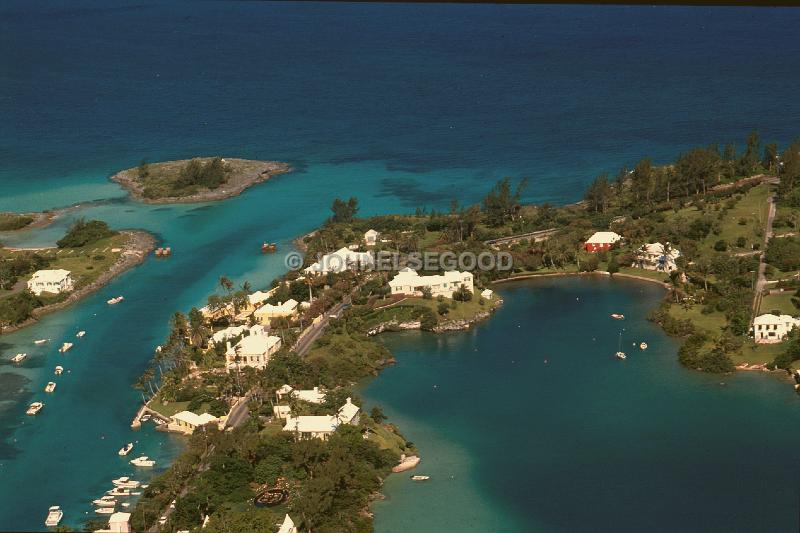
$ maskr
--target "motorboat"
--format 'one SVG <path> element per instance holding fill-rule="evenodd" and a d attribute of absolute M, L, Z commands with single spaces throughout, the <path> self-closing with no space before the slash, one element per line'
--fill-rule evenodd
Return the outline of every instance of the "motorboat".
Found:
<path fill-rule="evenodd" d="M 34 343 L 36 345 L 42 345 L 44 344 L 49 340 L 45 339 L 37 339 L 39 340 L 35 340 Z"/>
<path fill-rule="evenodd" d="M 55 389 L 56 387 L 56 383 L 51 381 L 50 383 L 49 381 L 44 389 L 44 391 L 48 393 L 52 393 Z"/>
<path fill-rule="evenodd" d="M 101 498 L 93 500 L 93 504 L 98 507 L 115 507 L 117 502 L 114 496 L 110 496 L 102 496 Z"/>
<path fill-rule="evenodd" d="M 146 422 L 150 420 L 151 419 L 151 415 L 147 413 L 145 413 L 140 417 L 140 421 L 142 422 Z"/>
<path fill-rule="evenodd" d="M 82 331 L 78 331 L 76 335 L 77 338 L 82 338 L 86 333 L 85 331 L 81 330 Z"/>
<path fill-rule="evenodd" d="M 19 353 L 10 359 L 14 363 L 20 363 L 27 358 L 27 353 Z"/>
<path fill-rule="evenodd" d="M 132 492 L 129 488 L 118 487 L 114 487 L 114 488 L 106 492 L 107 495 L 114 497 L 125 497 L 134 496 L 141 493 L 136 493 Z"/>
<path fill-rule="evenodd" d="M 619 336 L 618 349 L 614 356 L 617 358 L 623 360 L 627 358 L 626 354 L 621 350 L 622 338 L 622 331 L 620 331 Z"/>
<path fill-rule="evenodd" d="M 128 502 L 122 502 L 121 505 L 124 508 L 129 508 L 131 504 Z"/>
<path fill-rule="evenodd" d="M 95 513 L 105 515 L 109 515 L 115 513 L 115 508 L 111 507 L 100 507 L 95 509 Z"/>
<path fill-rule="evenodd" d="M 430 476 L 424 475 L 413 475 L 409 478 L 414 481 L 425 481 L 430 479 Z"/>
<path fill-rule="evenodd" d="M 148 458 L 148 456 L 141 456 L 137 458 L 130 461 L 130 464 L 140 467 L 152 467 L 155 465 L 155 461 Z"/>
<path fill-rule="evenodd" d="M 639 346 L 640 349 L 642 350 L 646 350 L 648 348 L 648 344 L 645 342 L 641 342 Z"/>
<path fill-rule="evenodd" d="M 44 406 L 45 405 L 41 402 L 33 402 L 29 407 L 26 412 L 27 415 L 36 415 Z"/>
<path fill-rule="evenodd" d="M 124 456 L 128 454 L 133 448 L 134 447 L 133 443 L 128 443 L 128 444 L 121 448 L 118 452 L 119 456 Z"/>
<path fill-rule="evenodd" d="M 112 481 L 113 485 L 117 487 L 132 489 L 140 487 L 140 481 L 133 480 L 128 477 L 121 477 Z"/>
<path fill-rule="evenodd" d="M 66 342 L 62 344 L 62 345 L 59 349 L 59 353 L 64 353 L 71 349 L 73 347 L 73 343 L 67 342 Z"/>
<path fill-rule="evenodd" d="M 63 366 L 58 365 L 58 366 L 55 367 L 55 372 L 54 370 L 55 375 L 60 375 L 62 374 L 64 370 Z"/>
<path fill-rule="evenodd" d="M 59 506 L 51 506 L 49 509 L 45 524 L 46 527 L 57 527 L 63 517 L 63 512 Z"/>
<path fill-rule="evenodd" d="M 122 296 L 118 296 L 107 300 L 107 304 L 112 305 L 114 305 L 124 300 L 124 297 Z"/>
<path fill-rule="evenodd" d="M 625 316 L 622 314 L 614 313 L 610 315 L 613 319 L 620 320 L 624 320 Z"/>

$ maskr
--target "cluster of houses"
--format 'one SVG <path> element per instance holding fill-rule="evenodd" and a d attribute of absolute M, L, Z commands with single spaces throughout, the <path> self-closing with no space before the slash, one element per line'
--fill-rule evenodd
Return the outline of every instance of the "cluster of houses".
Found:
<path fill-rule="evenodd" d="M 283 431 L 292 432 L 299 439 L 316 438 L 326 440 L 341 425 L 358 425 L 360 421 L 360 407 L 354 404 L 348 396 L 345 403 L 333 415 L 308 415 L 292 416 L 291 407 L 283 403 L 292 398 L 314 404 L 322 404 L 325 400 L 325 392 L 318 387 L 308 390 L 297 390 L 286 384 L 276 390 L 277 404 L 273 408 L 273 412 L 276 418 L 284 421 Z"/>
<path fill-rule="evenodd" d="M 669 273 L 677 269 L 677 260 L 681 255 L 680 251 L 668 243 L 657 243 L 646 243 L 634 251 L 635 258 L 633 262 L 632 267 Z M 584 243 L 584 250 L 591 253 L 606 251 L 617 245 L 622 243 L 623 237 L 612 231 L 599 231 L 590 236 Z"/>

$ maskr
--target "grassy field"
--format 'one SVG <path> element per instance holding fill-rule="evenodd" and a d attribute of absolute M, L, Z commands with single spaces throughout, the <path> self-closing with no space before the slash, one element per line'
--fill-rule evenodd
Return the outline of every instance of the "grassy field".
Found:
<path fill-rule="evenodd" d="M 63 250 L 59 253 L 54 254 L 55 259 L 48 268 L 52 269 L 65 269 L 71 272 L 77 288 L 90 284 L 117 262 L 124 248 L 127 237 L 121 234 L 100 240 L 82 248 Z"/>
<path fill-rule="evenodd" d="M 450 305 L 450 309 L 446 316 L 439 319 L 452 320 L 471 319 L 478 313 L 491 310 L 495 304 L 489 301 L 484 301 L 483 305 L 479 304 L 480 297 L 474 297 L 470 302 L 459 302 L 448 299 L 444 300 Z M 404 300 L 402 305 L 411 305 L 424 306 L 430 308 L 438 316 L 438 307 L 440 302 L 435 298 L 428 300 L 421 298 L 409 298 Z"/>
<path fill-rule="evenodd" d="M 187 410 L 190 401 L 178 402 L 170 402 L 166 404 L 161 401 L 158 396 L 155 396 L 148 405 L 153 410 L 166 417 L 170 417 L 179 412 Z M 203 403 L 200 408 L 195 411 L 198 414 L 209 411 L 209 403 Z"/>
<path fill-rule="evenodd" d="M 24 215 L 15 213 L 0 213 L 0 231 L 9 231 L 21 229 L 33 222 L 34 218 L 28 215 Z"/>
<path fill-rule="evenodd" d="M 756 344 L 752 342 L 748 342 L 742 349 L 740 353 L 731 355 L 731 358 L 735 365 L 745 363 L 752 364 L 771 363 L 777 355 L 783 352 L 785 345 L 779 344 Z"/>
<path fill-rule="evenodd" d="M 791 300 L 794 296 L 794 291 L 789 290 L 779 294 L 770 294 L 763 297 L 760 308 L 760 313 L 769 313 L 775 310 L 779 311 L 783 314 L 794 315 L 800 314 L 800 311 L 792 304 Z"/>
<path fill-rule="evenodd" d="M 688 309 L 684 309 L 681 305 L 674 304 L 670 306 L 669 314 L 676 319 L 690 319 L 695 326 L 708 332 L 712 335 L 719 335 L 723 327 L 727 324 L 727 320 L 723 313 L 719 312 L 704 314 L 701 312 L 702 306 L 695 305 Z"/>
<path fill-rule="evenodd" d="M 769 187 L 765 185 L 759 185 L 748 190 L 732 209 L 728 210 L 720 221 L 720 235 L 709 234 L 702 244 L 711 249 L 718 240 L 725 240 L 732 248 L 739 237 L 744 237 L 747 243 L 744 249 L 750 249 L 753 243 L 763 243 L 763 229 L 766 223 L 768 208 L 767 198 L 769 193 Z"/>
<path fill-rule="evenodd" d="M 620 273 L 643 277 L 661 282 L 669 283 L 669 275 L 666 273 L 657 271 L 631 267 L 620 267 L 619 272 Z"/>

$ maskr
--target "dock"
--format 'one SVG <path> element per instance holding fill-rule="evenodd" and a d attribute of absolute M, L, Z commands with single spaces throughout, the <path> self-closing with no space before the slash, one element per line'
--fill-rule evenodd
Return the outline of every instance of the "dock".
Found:
<path fill-rule="evenodd" d="M 134 429 L 138 429 L 141 428 L 141 417 L 146 414 L 148 414 L 155 418 L 157 418 L 167 423 L 170 421 L 159 413 L 151 409 L 144 403 L 137 412 L 132 421 L 130 426 Z"/>

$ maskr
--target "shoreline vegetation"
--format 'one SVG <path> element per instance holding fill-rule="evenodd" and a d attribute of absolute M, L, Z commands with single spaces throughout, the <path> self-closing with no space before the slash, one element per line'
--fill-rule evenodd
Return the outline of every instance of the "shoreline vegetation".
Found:
<path fill-rule="evenodd" d="M 123 170 L 111 176 L 110 180 L 120 184 L 134 200 L 152 204 L 185 203 L 197 203 L 221 200 L 237 196 L 253 185 L 264 182 L 275 176 L 290 172 L 291 168 L 288 164 L 274 161 L 265 161 L 215 157 L 200 157 L 198 158 L 152 163 L 142 161 L 138 167 Z"/>
<path fill-rule="evenodd" d="M 104 286 L 117 276 L 143 262 L 151 251 L 155 248 L 156 238 L 143 230 L 129 230 L 111 231 L 104 223 L 97 221 L 86 222 L 79 220 L 59 242 L 57 247 L 32 249 L 22 248 L 0 248 L 0 333 L 9 333 L 34 324 L 43 316 L 74 304 Z M 67 293 L 34 295 L 27 290 L 27 278 L 37 269 L 69 269 L 75 283 L 75 289 Z"/>
<path fill-rule="evenodd" d="M 648 318 L 683 341 L 678 356 L 683 366 L 708 372 L 733 372 L 747 358 L 773 359 L 769 367 L 791 370 L 800 353 L 796 331 L 782 347 L 758 345 L 748 338 L 749 327 L 767 283 L 789 290 L 800 289 L 794 274 L 800 267 L 800 245 L 781 244 L 777 251 L 771 237 L 773 198 L 777 199 L 781 224 L 795 230 L 800 199 L 800 142 L 779 154 L 775 145 L 763 146 L 755 132 L 748 137 L 745 153 L 738 155 L 733 145 L 696 148 L 680 155 L 674 163 L 657 167 L 645 157 L 631 170 L 622 168 L 614 179 L 603 173 L 591 183 L 582 202 L 563 206 L 521 204 L 526 179 L 514 186 L 508 178 L 497 183 L 480 205 L 460 206 L 455 200 L 445 213 L 419 207 L 415 214 L 357 218 L 358 200 L 336 200 L 326 224 L 294 241 L 305 254 L 304 268 L 332 250 L 387 252 L 400 256 L 399 270 L 411 253 L 508 253 L 513 257 L 512 270 L 473 271 L 475 294 L 462 288 L 445 297 L 392 295 L 387 284 L 393 273 L 350 268 L 315 276 L 293 270 L 274 280 L 265 302 L 273 305 L 292 299 L 303 304 L 298 315 L 272 320 L 270 332 L 284 342 L 262 370 L 246 367 L 226 372 L 222 345 L 207 342 L 212 333 L 241 322 L 252 289 L 246 281 L 239 289 L 228 278 L 220 278 L 221 293 L 209 296 L 206 308 L 173 315 L 172 332 L 137 385 L 160 409 L 228 410 L 244 404 L 247 416 L 237 418 L 230 431 L 219 432 L 212 426 L 190 437 L 187 452 L 146 489 L 133 514 L 133 529 L 146 530 L 163 514 L 170 529 L 193 529 L 208 516 L 207 531 L 227 531 L 233 523 L 241 530 L 272 528 L 288 512 L 303 531 L 373 531 L 370 503 L 379 497 L 381 482 L 402 456 L 419 452 L 375 407 L 357 426 L 341 426 L 327 440 L 294 438 L 273 415 L 274 393 L 283 384 L 306 389 L 319 386 L 326 391 L 324 406 L 298 401 L 289 403 L 293 414 L 324 414 L 348 397 L 360 403 L 353 386 L 395 362 L 390 352 L 374 338 L 380 332 L 413 329 L 435 332 L 466 328 L 488 317 L 503 302 L 476 296 L 479 290 L 495 284 L 542 277 L 577 275 L 606 275 L 661 284 L 668 292 Z M 287 487 L 288 501 L 270 509 L 252 507 L 253 496 L 267 487 Z M 600 251 L 583 249 L 588 237 L 599 230 L 617 232 L 622 240 Z M 663 257 L 646 262 L 647 243 L 658 243 Z M 780 300 L 781 305 L 800 307 L 800 298 Z M 436 274 L 445 269 L 435 267 L 419 274 Z M 165 509 L 176 499 L 174 512 Z"/>

